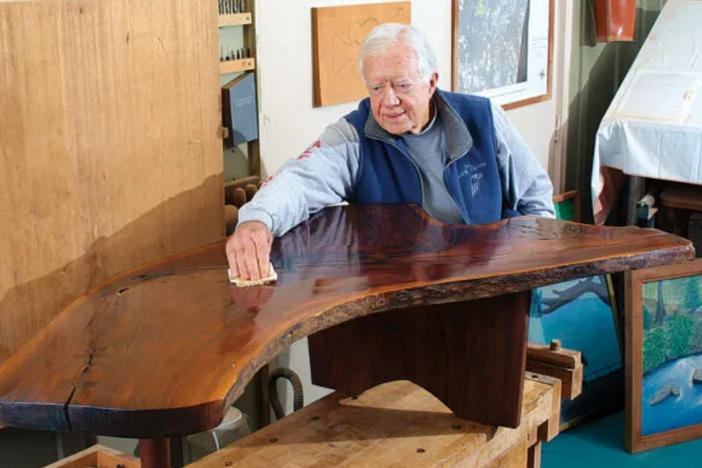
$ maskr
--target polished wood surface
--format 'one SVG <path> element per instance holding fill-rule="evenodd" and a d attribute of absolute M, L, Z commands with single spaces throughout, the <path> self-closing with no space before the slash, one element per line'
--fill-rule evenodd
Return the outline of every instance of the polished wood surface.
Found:
<path fill-rule="evenodd" d="M 253 467 L 278 467 L 283 466 L 306 467 L 335 466 L 366 467 L 410 467 L 459 466 L 477 468 L 516 466 L 526 467 L 525 460 L 518 464 L 500 464 L 504 456 L 526 455 L 526 446 L 521 450 L 520 443 L 530 445 L 549 440 L 547 432 L 539 434 L 538 428 L 550 424 L 558 428 L 559 412 L 553 413 L 553 406 L 560 408 L 560 382 L 556 379 L 526 374 L 521 408 L 523 423 L 516 429 L 484 425 L 458 418 L 439 400 L 424 389 L 408 381 L 397 381 L 383 384 L 368 390 L 355 398 L 336 392 L 188 466 L 188 468 Z"/>
<path fill-rule="evenodd" d="M 419 209 L 402 205 L 363 205 L 325 209 L 275 242 L 272 259 L 279 276 L 277 284 L 243 289 L 229 286 L 222 241 L 121 274 L 87 293 L 63 311 L 0 367 L 0 422 L 12 426 L 43 429 L 81 430 L 110 435 L 149 437 L 193 433 L 215 426 L 255 372 L 293 341 L 353 318 L 382 311 L 497 296 L 581 276 L 687 261 L 695 254 L 690 241 L 652 229 L 591 226 L 532 217 L 514 218 L 483 226 L 443 225 L 427 217 Z"/>

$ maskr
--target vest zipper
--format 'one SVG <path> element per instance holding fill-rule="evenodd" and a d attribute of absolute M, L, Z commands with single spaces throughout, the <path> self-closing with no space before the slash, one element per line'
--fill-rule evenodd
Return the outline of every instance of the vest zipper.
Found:
<path fill-rule="evenodd" d="M 366 135 L 367 138 L 389 144 L 400 152 L 412 165 L 415 171 L 416 176 L 419 180 L 421 200 L 420 201 L 420 208 L 422 208 L 424 196 L 423 184 L 419 169 L 413 159 L 397 145 L 393 142 L 389 142 L 385 140 Z M 452 202 L 466 224 L 469 225 L 470 221 L 467 216 L 459 206 L 451 189 L 446 182 L 446 171 L 450 166 L 467 155 L 467 153 L 449 162 L 445 167 L 443 173 L 444 182 L 446 186 Z"/>
<path fill-rule="evenodd" d="M 420 189 L 420 208 L 422 208 L 424 197 L 424 192 L 422 180 L 419 169 L 416 164 L 409 155 L 405 152 L 397 145 L 393 142 L 389 142 L 386 140 L 367 135 L 366 134 L 366 138 L 372 139 L 380 142 L 389 144 L 400 152 L 411 164 L 415 171 L 415 175 L 419 181 Z"/>

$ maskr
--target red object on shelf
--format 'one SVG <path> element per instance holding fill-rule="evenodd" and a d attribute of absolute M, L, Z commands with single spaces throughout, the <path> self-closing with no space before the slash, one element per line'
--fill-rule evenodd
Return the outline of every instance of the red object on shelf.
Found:
<path fill-rule="evenodd" d="M 598 42 L 633 41 L 634 37 L 636 10 L 636 0 L 594 0 L 594 4 L 596 27 L 596 37 Z"/>

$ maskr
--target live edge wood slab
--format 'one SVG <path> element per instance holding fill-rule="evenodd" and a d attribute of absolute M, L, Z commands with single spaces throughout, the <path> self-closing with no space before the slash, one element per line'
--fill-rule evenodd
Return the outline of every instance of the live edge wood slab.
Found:
<path fill-rule="evenodd" d="M 402 205 L 361 205 L 326 209 L 274 242 L 272 260 L 279 275 L 277 284 L 239 289 L 229 285 L 222 241 L 118 275 L 74 302 L 0 366 L 0 424 L 33 429 L 88 431 L 99 434 L 147 438 L 193 433 L 217 426 L 227 408 L 258 369 L 295 340 L 318 333 L 309 339 L 314 381 L 354 394 L 379 383 L 397 379 L 410 379 L 433 393 L 459 416 L 486 424 L 518 425 L 523 382 L 529 289 L 577 277 L 686 261 L 695 255 L 690 241 L 652 229 L 602 227 L 531 217 L 514 218 L 483 226 L 444 225 L 429 218 L 418 208 Z"/>

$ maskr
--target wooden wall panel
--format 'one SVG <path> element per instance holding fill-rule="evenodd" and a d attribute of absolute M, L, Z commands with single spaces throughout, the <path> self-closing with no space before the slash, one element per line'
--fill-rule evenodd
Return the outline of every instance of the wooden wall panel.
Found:
<path fill-rule="evenodd" d="M 218 43 L 215 2 L 192 2 L 188 0 L 66 0 L 31 2 L 0 2 L 0 221 L 0 363 L 75 297 L 108 277 L 137 264 L 216 239 L 222 235 L 222 209 L 223 203 L 221 142 L 217 136 L 219 121 Z"/>

